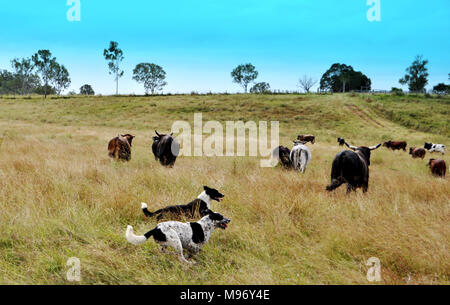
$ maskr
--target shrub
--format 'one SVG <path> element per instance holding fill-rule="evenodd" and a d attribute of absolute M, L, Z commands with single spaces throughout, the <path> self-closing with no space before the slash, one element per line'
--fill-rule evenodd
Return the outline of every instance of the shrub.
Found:
<path fill-rule="evenodd" d="M 268 83 L 264 82 L 260 82 L 260 83 L 255 84 L 250 90 L 251 93 L 262 94 L 266 93 L 270 93 L 270 86 Z"/>
<path fill-rule="evenodd" d="M 403 96 L 404 94 L 403 90 L 399 88 L 393 87 L 392 87 L 391 91 L 394 95 L 399 96 Z"/>

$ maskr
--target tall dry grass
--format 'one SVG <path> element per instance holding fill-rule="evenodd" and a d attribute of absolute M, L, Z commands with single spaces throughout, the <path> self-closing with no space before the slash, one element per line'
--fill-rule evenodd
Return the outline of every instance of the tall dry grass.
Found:
<path fill-rule="evenodd" d="M 382 267 L 382 284 L 448 284 L 450 272 L 449 237 L 450 178 L 440 179 L 432 177 L 423 160 L 414 160 L 405 152 L 392 152 L 382 148 L 373 153 L 369 191 L 366 195 L 359 192 L 346 196 L 344 187 L 331 194 L 325 192 L 333 156 L 342 149 L 335 142 L 335 135 L 349 136 L 353 145 L 373 144 L 393 135 L 418 145 L 427 139 L 449 141 L 444 135 L 414 132 L 376 115 L 361 102 L 345 96 L 319 97 L 304 101 L 283 97 L 244 97 L 249 105 L 242 105 L 252 116 L 264 118 L 281 116 L 284 108 L 288 109 L 281 127 L 282 144 L 287 145 L 298 132 L 306 130 L 318 135 L 318 144 L 310 146 L 314 157 L 304 175 L 279 168 L 260 168 L 258 159 L 245 157 L 225 158 L 179 158 L 173 169 L 162 168 L 153 158 L 150 147 L 152 130 L 158 128 L 167 131 L 176 115 L 166 113 L 167 104 L 182 117 L 189 119 L 191 110 L 175 97 L 129 102 L 122 112 L 123 101 L 107 100 L 80 101 L 85 108 L 90 103 L 95 110 L 100 102 L 105 109 L 82 114 L 72 108 L 74 102 L 2 101 L 1 108 L 10 113 L 10 120 L 3 116 L 0 121 L 0 131 L 4 139 L 0 152 L 0 284 L 66 284 L 67 258 L 80 257 L 82 284 L 367 284 L 365 263 L 369 257 L 379 257 Z M 195 259 L 198 264 L 192 267 L 181 264 L 174 255 L 162 254 L 153 240 L 137 247 L 127 243 L 124 237 L 125 226 L 131 223 L 139 234 L 155 226 L 157 221 L 145 218 L 140 210 L 140 202 L 145 200 L 153 210 L 166 205 L 187 203 L 202 191 L 203 184 L 217 188 L 226 194 L 225 201 L 213 204 L 213 208 L 233 220 L 227 230 L 215 232 L 211 240 Z M 225 109 L 239 104 L 242 97 L 220 96 L 214 101 L 195 100 L 189 97 L 186 103 L 194 108 L 216 107 L 216 114 L 206 113 L 203 118 L 239 119 L 245 111 L 233 113 Z M 129 163 L 112 162 L 107 156 L 106 143 L 119 132 L 131 132 L 137 136 L 133 144 L 132 159 Z M 343 106 L 343 102 L 354 104 L 384 127 L 370 126 L 364 129 L 364 120 Z M 134 108 L 147 107 L 149 103 L 156 103 L 155 112 L 148 113 L 149 119 Z M 62 113 L 69 113 L 73 122 L 61 118 Z M 95 119 L 109 112 L 110 120 Z M 299 112 L 310 118 L 310 123 L 303 120 Z M 37 109 L 54 110 L 45 115 Z M 315 106 L 319 111 L 306 114 L 305 109 L 313 111 Z M 320 123 L 329 118 L 335 121 Z"/>

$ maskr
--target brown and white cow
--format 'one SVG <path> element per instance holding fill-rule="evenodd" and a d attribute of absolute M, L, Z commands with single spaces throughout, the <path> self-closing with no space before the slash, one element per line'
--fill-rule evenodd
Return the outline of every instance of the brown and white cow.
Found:
<path fill-rule="evenodd" d="M 388 149 L 392 149 L 393 151 L 397 150 L 401 150 L 402 149 L 406 152 L 407 142 L 403 141 L 388 141 L 383 143 L 383 147 L 387 147 Z"/>
<path fill-rule="evenodd" d="M 424 148 L 420 148 L 410 147 L 410 149 L 409 154 L 412 155 L 412 158 L 419 158 L 424 159 L 424 158 L 426 154 L 426 150 Z"/>
<path fill-rule="evenodd" d="M 297 139 L 300 141 L 305 142 L 311 142 L 313 145 L 315 142 L 315 136 L 313 135 L 298 135 Z"/>
<path fill-rule="evenodd" d="M 131 158 L 131 153 L 132 141 L 136 137 L 130 134 L 125 134 L 123 135 L 119 135 L 111 140 L 110 141 L 108 145 L 108 153 L 109 157 L 119 160 L 129 161 Z"/>
<path fill-rule="evenodd" d="M 444 160 L 442 160 L 430 159 L 427 165 L 429 166 L 433 175 L 445 178 L 446 172 L 446 164 Z"/>

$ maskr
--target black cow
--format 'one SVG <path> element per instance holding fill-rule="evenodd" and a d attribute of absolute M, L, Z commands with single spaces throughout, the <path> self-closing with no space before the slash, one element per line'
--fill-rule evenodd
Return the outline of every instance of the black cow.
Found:
<path fill-rule="evenodd" d="M 155 160 L 158 160 L 157 153 L 158 145 L 160 138 L 158 136 L 154 136 L 153 139 L 154 143 L 153 141 L 152 147 L 152 151 L 155 157 Z"/>
<path fill-rule="evenodd" d="M 156 160 L 159 160 L 162 165 L 169 167 L 173 167 L 180 150 L 180 146 L 177 140 L 173 136 L 173 132 L 169 135 L 164 134 L 160 134 L 155 130 L 157 136 L 153 137 L 154 142 L 152 146 L 152 150 Z"/>
<path fill-rule="evenodd" d="M 329 191 L 332 191 L 336 189 L 340 186 L 345 183 L 347 184 L 347 192 L 356 191 L 357 188 L 362 187 L 364 193 L 368 191 L 369 171 L 371 151 L 378 148 L 382 145 L 380 144 L 370 147 L 361 146 L 363 147 L 356 147 L 345 143 L 346 146 L 354 151 L 345 150 L 337 154 L 332 164 L 331 179 L 331 184 L 325 188 Z"/>

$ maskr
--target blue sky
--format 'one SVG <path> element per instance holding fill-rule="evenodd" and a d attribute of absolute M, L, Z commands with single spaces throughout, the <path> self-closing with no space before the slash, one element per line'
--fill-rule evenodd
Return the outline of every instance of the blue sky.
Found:
<path fill-rule="evenodd" d="M 348 63 L 371 78 L 374 89 L 389 89 L 393 86 L 400 87 L 398 80 L 418 53 L 429 59 L 430 86 L 447 81 L 450 69 L 450 0 L 381 0 L 381 22 L 369 22 L 365 16 L 369 8 L 364 0 L 229 0 L 225 1 L 207 0 L 168 0 L 164 1 L 142 0 L 125 1 L 81 0 L 81 22 L 68 22 L 66 15 L 69 8 L 65 0 L 23 0 L 18 1 L 1 1 L 0 14 L 0 69 L 10 69 L 10 60 L 15 57 L 29 57 L 40 49 L 50 49 L 59 62 L 67 66 L 72 78 L 71 89 L 77 90 L 85 83 L 91 84 L 97 93 L 112 94 L 115 90 L 113 79 L 108 73 L 107 65 L 102 53 L 110 40 L 118 41 L 126 56 L 122 66 L 126 73 L 119 83 L 119 93 L 144 93 L 142 86 L 131 79 L 134 66 L 142 62 L 152 62 L 163 66 L 167 73 L 167 86 L 164 92 L 225 92 L 238 92 L 243 90 L 231 81 L 230 72 L 238 64 L 252 62 L 260 73 L 258 81 L 268 81 L 273 89 L 297 90 L 298 78 L 305 74 L 318 79 L 335 62 Z"/>

